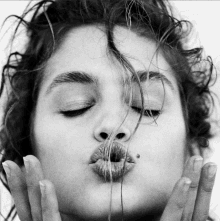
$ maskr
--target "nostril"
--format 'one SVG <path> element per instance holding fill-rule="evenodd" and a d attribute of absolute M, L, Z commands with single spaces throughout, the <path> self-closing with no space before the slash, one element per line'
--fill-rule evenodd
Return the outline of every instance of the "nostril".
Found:
<path fill-rule="evenodd" d="M 123 133 L 118 133 L 116 137 L 117 139 L 121 139 L 126 135 Z"/>
<path fill-rule="evenodd" d="M 104 132 L 101 132 L 100 135 L 101 138 L 105 140 L 108 138 L 108 134 Z"/>
<path fill-rule="evenodd" d="M 99 132 L 99 137 L 103 140 L 105 140 L 109 138 L 109 137 L 108 133 L 102 132 L 100 134 Z M 126 135 L 125 133 L 118 133 L 115 138 L 116 139 L 121 140 L 119 139 L 123 139 Z"/>

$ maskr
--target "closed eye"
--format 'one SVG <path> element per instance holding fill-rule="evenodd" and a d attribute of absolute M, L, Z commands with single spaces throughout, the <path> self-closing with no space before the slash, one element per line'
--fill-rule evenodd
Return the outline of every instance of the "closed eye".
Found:
<path fill-rule="evenodd" d="M 93 106 L 89 106 L 79 109 L 73 110 L 69 110 L 61 111 L 59 112 L 64 115 L 64 116 L 69 118 L 74 117 L 76 117 L 82 115 L 92 107 Z"/>
<path fill-rule="evenodd" d="M 156 117 L 160 115 L 161 114 L 161 110 L 159 109 L 160 110 L 154 109 L 144 109 L 143 114 L 144 116 L 151 117 Z M 136 112 L 140 114 L 142 112 L 142 108 L 137 107 L 133 106 L 132 105 L 132 109 L 136 111 Z"/>

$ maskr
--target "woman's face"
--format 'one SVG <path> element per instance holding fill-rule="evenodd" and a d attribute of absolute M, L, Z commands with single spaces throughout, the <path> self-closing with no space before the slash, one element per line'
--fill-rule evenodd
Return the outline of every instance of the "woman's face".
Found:
<path fill-rule="evenodd" d="M 110 204 L 112 198 L 112 214 L 117 220 L 121 213 L 121 198 L 122 162 L 126 162 L 126 172 L 123 178 L 122 195 L 125 216 L 140 216 L 162 210 L 176 181 L 180 178 L 185 160 L 186 148 L 186 131 L 177 84 L 173 71 L 161 53 L 156 51 L 156 43 L 151 40 L 141 37 L 125 28 L 118 27 L 114 30 L 115 42 L 118 49 L 127 59 L 140 77 L 144 100 L 145 114 L 134 136 L 131 136 L 137 124 L 141 102 L 140 91 L 136 79 L 127 74 L 117 60 L 107 49 L 107 37 L 100 28 L 93 26 L 88 26 L 71 30 L 66 37 L 61 45 L 49 60 L 46 67 L 33 121 L 33 135 L 36 155 L 41 161 L 45 177 L 53 182 L 57 193 L 61 212 L 68 216 L 92 219 L 106 218 L 109 212 Z M 106 166 L 107 155 L 104 154 L 104 140 L 114 132 L 116 137 L 112 152 L 119 156 L 111 158 L 111 166 L 113 170 L 113 180 L 112 185 L 108 177 L 104 179 L 104 174 L 109 172 Z M 131 81 L 132 89 L 131 107 L 128 103 L 129 95 L 124 90 L 128 85 Z M 158 119 L 154 120 L 148 115 L 150 111 Z M 127 147 L 129 159 L 125 160 Z M 157 116 L 162 107 L 161 114 Z M 145 76 L 149 72 L 149 77 Z"/>

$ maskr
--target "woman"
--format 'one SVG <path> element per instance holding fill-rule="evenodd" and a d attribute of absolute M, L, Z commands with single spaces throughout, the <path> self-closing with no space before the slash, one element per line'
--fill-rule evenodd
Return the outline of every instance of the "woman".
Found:
<path fill-rule="evenodd" d="M 18 25 L 25 24 L 29 39 L 24 52 L 15 52 L 10 55 L 7 64 L 4 66 L 1 91 L 10 84 L 10 93 L 7 98 L 4 119 L 4 125 L 1 131 L 2 150 L 4 151 L 2 160 L 7 177 L 7 182 L 15 202 L 17 212 L 21 221 L 32 220 L 57 221 L 82 220 L 206 220 L 208 216 L 209 204 L 217 166 L 211 162 L 203 166 L 203 160 L 200 154 L 202 149 L 208 146 L 207 140 L 212 136 L 208 120 L 212 103 L 212 97 L 209 90 L 209 86 L 212 79 L 212 63 L 209 58 L 204 60 L 201 47 L 187 50 L 184 41 L 190 29 L 190 23 L 174 19 L 167 1 L 132 1 L 66 0 L 48 1 L 40 1 L 25 12 Z M 31 21 L 26 21 L 25 17 L 32 13 Z"/>

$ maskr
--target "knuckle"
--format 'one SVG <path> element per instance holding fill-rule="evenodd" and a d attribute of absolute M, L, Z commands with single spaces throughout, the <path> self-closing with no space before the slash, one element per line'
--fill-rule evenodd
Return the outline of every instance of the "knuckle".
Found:
<path fill-rule="evenodd" d="M 214 180 L 211 180 L 204 178 L 201 183 L 200 187 L 202 191 L 209 193 L 211 193 L 213 189 L 214 184 Z"/>
<path fill-rule="evenodd" d="M 201 186 L 201 190 L 209 194 L 211 194 L 211 193 L 213 189 L 213 185 L 209 184 L 205 185 L 203 185 Z"/>
<path fill-rule="evenodd" d="M 177 209 L 180 210 L 184 208 L 185 206 L 185 202 L 179 201 L 177 201 L 176 204 Z"/>
<path fill-rule="evenodd" d="M 198 187 L 199 186 L 198 183 L 192 183 L 190 186 L 191 191 L 192 190 L 196 190 Z"/>
<path fill-rule="evenodd" d="M 45 214 L 49 214 L 50 213 L 50 209 L 46 206 L 42 206 L 42 213 Z"/>

